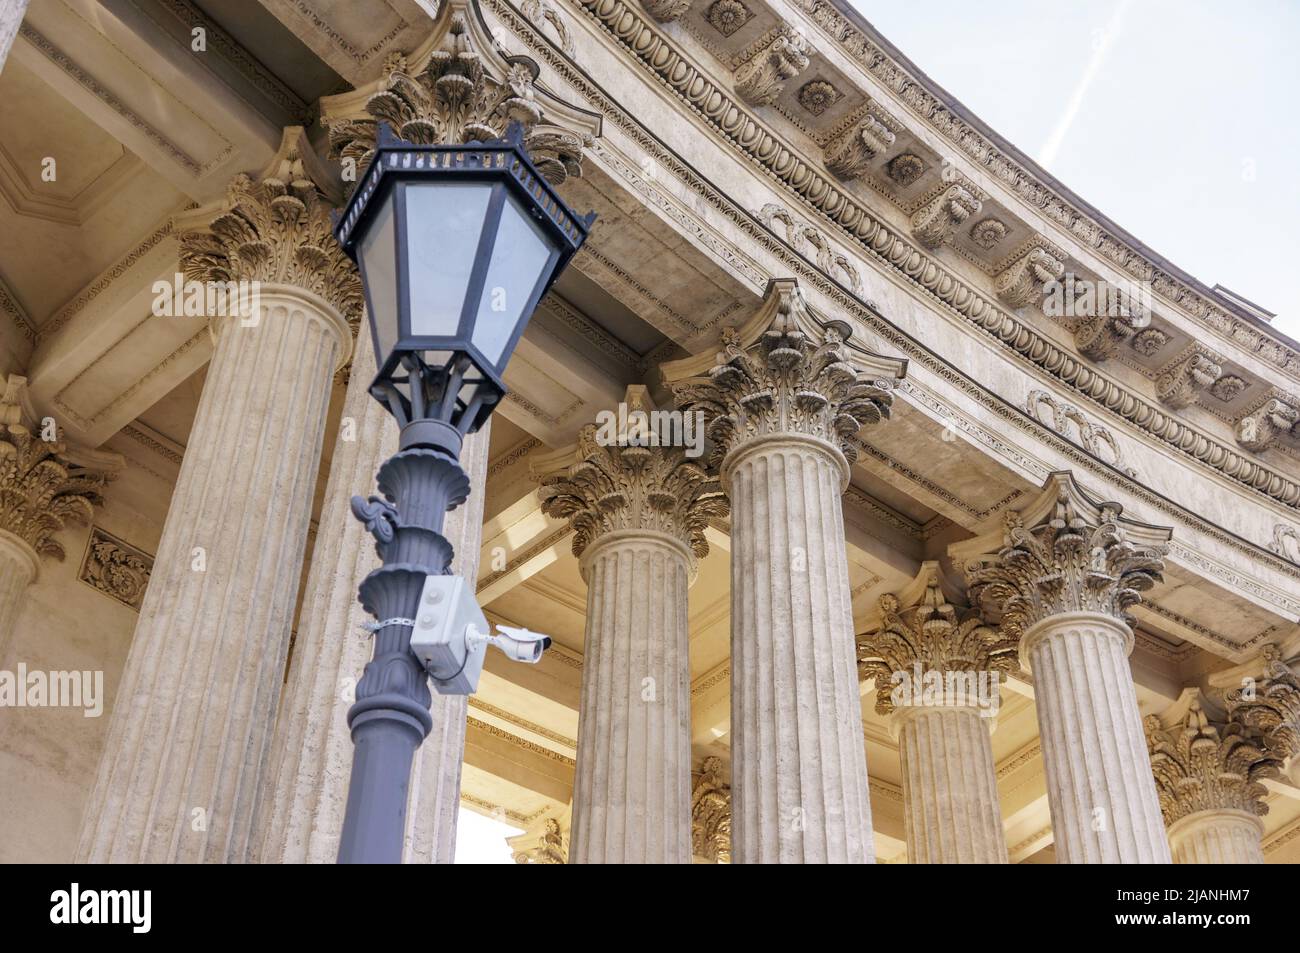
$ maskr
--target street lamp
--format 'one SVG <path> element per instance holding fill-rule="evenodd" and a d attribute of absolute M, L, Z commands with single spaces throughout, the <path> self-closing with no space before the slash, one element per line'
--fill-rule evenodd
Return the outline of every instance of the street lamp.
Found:
<path fill-rule="evenodd" d="M 383 564 L 360 584 L 361 603 L 375 618 L 373 656 L 356 687 L 356 701 L 347 715 L 355 749 L 339 857 L 341 863 L 401 861 L 410 772 L 414 754 L 431 728 L 429 678 L 441 693 L 466 694 L 474 691 L 486 643 L 493 641 L 517 659 L 535 661 L 545 644 L 523 629 L 491 637 L 470 588 L 448 573 L 454 551 L 441 532 L 446 512 L 466 500 L 471 487 L 458 461 L 464 435 L 477 431 L 507 391 L 501 376 L 536 305 L 587 237 L 595 213 L 578 218 L 538 173 L 523 147 L 521 126 L 512 122 L 503 139 L 454 145 L 417 145 L 398 139 L 381 122 L 374 157 L 335 226 L 335 239 L 360 268 L 378 371 L 369 392 L 392 412 L 400 427 L 399 452 L 381 466 L 376 483 L 382 496 L 353 497 L 351 509 L 373 535 Z"/>

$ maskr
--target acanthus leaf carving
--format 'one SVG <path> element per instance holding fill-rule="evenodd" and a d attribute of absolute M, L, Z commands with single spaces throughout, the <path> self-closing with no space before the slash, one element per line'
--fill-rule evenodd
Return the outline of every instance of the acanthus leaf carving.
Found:
<path fill-rule="evenodd" d="M 995 278 L 994 287 L 998 298 L 1011 307 L 1019 308 L 1034 303 L 1047 283 L 1060 281 L 1065 272 L 1065 252 L 1043 239 L 1035 237 L 1014 253 Z"/>
<path fill-rule="evenodd" d="M 1211 388 L 1223 375 L 1223 358 L 1199 343 L 1193 343 L 1161 370 L 1156 382 L 1157 398 L 1173 409 L 1180 409 L 1194 402 L 1199 394 Z"/>
<path fill-rule="evenodd" d="M 1138 475 L 1137 470 L 1126 463 L 1117 440 L 1108 429 L 1095 423 L 1076 406 L 1060 401 L 1048 392 L 1036 389 L 1029 393 L 1026 404 L 1026 411 L 1035 420 L 1085 449 L 1094 456 L 1136 479 Z M 1045 417 L 1043 411 L 1044 406 L 1050 411 L 1050 417 Z"/>
<path fill-rule="evenodd" d="M 680 18 L 691 8 L 693 0 L 643 0 L 642 5 L 653 18 L 661 23 L 674 21 Z"/>
<path fill-rule="evenodd" d="M 1300 425 L 1300 399 L 1273 389 L 1259 401 L 1238 420 L 1235 429 L 1236 441 L 1246 449 L 1257 452 L 1268 449 L 1281 437 L 1290 433 Z"/>
<path fill-rule="evenodd" d="M 692 854 L 714 863 L 727 864 L 731 863 L 731 824 L 732 814 L 730 785 L 724 780 L 722 760 L 714 755 L 704 759 L 692 792 Z"/>
<path fill-rule="evenodd" d="M 1300 676 L 1283 658 L 1281 651 L 1276 645 L 1268 644 L 1263 647 L 1260 658 L 1262 676 L 1245 680 L 1243 686 L 1226 694 L 1226 703 L 1230 718 L 1257 733 L 1269 754 L 1280 761 L 1300 755 Z"/>
<path fill-rule="evenodd" d="M 781 96 L 787 82 L 808 67 L 813 52 L 804 34 L 788 30 L 783 30 L 774 34 L 771 40 L 748 60 L 737 68 L 734 76 L 736 93 L 747 103 L 757 106 L 769 105 Z"/>
<path fill-rule="evenodd" d="M 968 220 L 982 208 L 983 201 L 987 196 L 970 183 L 962 181 L 948 184 L 913 213 L 911 220 L 913 234 L 923 247 L 933 250 L 950 241 L 956 229 Z"/>
<path fill-rule="evenodd" d="M 1167 826 L 1201 811 L 1238 810 L 1256 816 L 1267 815 L 1265 778 L 1281 778 L 1281 761 L 1266 752 L 1253 731 L 1233 718 L 1225 723 L 1212 722 L 1202 707 L 1199 697 L 1193 697 L 1186 715 L 1176 724 L 1166 730 L 1158 716 L 1150 715 L 1143 722 L 1162 813 Z"/>
<path fill-rule="evenodd" d="M 286 128 L 281 147 L 269 170 L 258 179 L 242 173 L 232 179 L 223 205 L 204 226 L 184 231 L 179 235 L 181 267 L 186 280 L 224 285 L 233 282 L 282 283 L 296 286 L 321 296 L 354 328 L 359 324 L 363 301 L 362 285 L 355 264 L 344 254 L 332 235 L 331 202 L 308 171 L 302 149 L 307 148 L 303 131 L 297 127 Z"/>
<path fill-rule="evenodd" d="M 526 56 L 508 56 L 483 49 L 469 20 L 474 15 L 464 0 L 448 0 L 449 10 L 437 17 L 443 31 L 430 52 L 413 63 L 403 54 L 390 55 L 377 88 L 367 97 L 359 113 L 326 114 L 322 121 L 329 131 L 331 154 L 355 167 L 358 176 L 367 167 L 374 150 L 379 122 L 387 122 L 401 139 L 424 145 L 480 141 L 502 137 L 511 121 L 521 124 L 527 151 L 543 177 L 555 185 L 581 173 L 582 152 L 592 139 L 588 133 L 571 131 L 546 120 L 536 88 L 539 66 Z M 529 0 L 533 13 L 524 12 L 535 24 L 551 23 L 564 43 L 568 28 L 547 0 Z"/>
<path fill-rule="evenodd" d="M 829 171 L 844 180 L 851 180 L 861 175 L 871 161 L 887 152 L 895 144 L 897 132 L 891 126 L 897 123 L 873 112 L 869 112 L 828 143 L 824 149 L 824 160 Z"/>
<path fill-rule="evenodd" d="M 38 555 L 61 561 L 67 556 L 64 547 L 55 537 L 70 524 L 90 525 L 95 508 L 103 504 L 103 490 L 113 477 L 112 472 L 85 466 L 78 462 L 76 451 L 66 443 L 61 433 L 49 434 L 55 439 L 47 440 L 27 426 L 26 378 L 10 375 L 0 398 L 0 529 L 19 538 Z"/>
<path fill-rule="evenodd" d="M 887 716 L 896 709 L 890 688 L 897 673 L 911 673 L 917 668 L 923 673 L 995 673 L 999 677 L 1019 670 L 1017 643 L 986 624 L 973 609 L 951 604 L 940 587 L 937 562 L 923 564 L 921 574 L 916 581 L 925 585 L 915 603 L 900 594 L 884 594 L 878 602 L 881 624 L 879 629 L 858 637 L 858 666 L 861 679 L 875 678 L 875 710 Z"/>
<path fill-rule="evenodd" d="M 998 542 L 995 537 L 981 537 L 949 547 L 955 558 L 962 557 L 971 600 L 991 618 L 1000 618 L 1000 627 L 1005 636 L 1018 638 L 1036 623 L 1066 612 L 1088 612 L 1106 615 L 1131 627 L 1134 623 L 1127 610 L 1141 601 L 1142 594 L 1161 580 L 1171 531 L 1122 518 L 1118 503 L 1095 503 L 1078 488 L 1070 474 L 1059 472 L 1050 475 L 1042 495 L 1023 509 L 1006 513 Z M 978 550 L 997 545 L 996 552 Z"/>
<path fill-rule="evenodd" d="M 722 332 L 722 349 L 714 356 L 715 364 L 704 374 L 673 383 L 673 391 L 680 407 L 704 412 L 710 438 L 714 441 L 714 463 L 720 463 L 732 451 L 768 436 L 795 433 L 817 438 L 839 448 L 850 463 L 857 457 L 856 435 L 861 428 L 888 419 L 896 380 L 902 376 L 902 365 L 853 348 L 847 343 L 852 330 L 842 322 L 821 323 L 814 318 L 793 282 L 775 282 L 750 328 L 748 339 L 733 327 Z M 859 367 L 859 360 L 873 365 L 869 371 Z"/>
<path fill-rule="evenodd" d="M 725 517 L 730 509 L 716 477 L 688 456 L 684 448 L 659 445 L 658 434 L 648 422 L 651 409 L 638 388 L 631 388 L 628 417 L 645 412 L 646 428 L 634 428 L 638 432 L 612 435 L 607 428 L 589 424 L 580 431 L 575 447 L 554 460 L 542 462 L 533 472 L 539 482 L 542 511 L 553 518 L 566 519 L 575 533 L 571 550 L 578 557 L 604 534 L 627 530 L 653 531 L 670 535 L 689 548 L 697 559 L 709 553 L 705 533 L 710 520 Z"/>

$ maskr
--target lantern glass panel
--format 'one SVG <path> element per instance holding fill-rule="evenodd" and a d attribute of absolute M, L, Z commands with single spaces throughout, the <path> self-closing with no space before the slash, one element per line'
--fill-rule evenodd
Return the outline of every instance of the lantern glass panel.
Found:
<path fill-rule="evenodd" d="M 358 252 L 359 262 L 363 275 L 370 320 L 373 328 L 376 363 L 381 366 L 393 349 L 398 335 L 398 294 L 394 200 L 391 194 L 377 211 Z"/>
<path fill-rule="evenodd" d="M 405 184 L 405 234 L 409 296 L 410 332 L 413 336 L 455 336 L 458 331 L 493 187 L 488 183 L 453 183 L 437 182 Z"/>
<path fill-rule="evenodd" d="M 523 208 L 513 194 L 507 193 L 472 333 L 473 342 L 486 359 L 499 370 L 507 357 L 504 353 L 538 284 L 548 278 L 558 257 L 556 243 Z"/>

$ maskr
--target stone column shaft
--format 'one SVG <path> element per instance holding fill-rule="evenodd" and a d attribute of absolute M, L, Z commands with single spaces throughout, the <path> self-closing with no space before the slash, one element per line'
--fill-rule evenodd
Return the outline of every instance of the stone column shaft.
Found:
<path fill-rule="evenodd" d="M 20 29 L 22 20 L 29 4 L 29 0 L 0 0 L 0 71 L 2 71 L 14 41 Z"/>
<path fill-rule="evenodd" d="M 0 664 L 4 660 L 26 589 L 37 577 L 39 570 L 39 562 L 35 551 L 21 539 L 9 532 L 0 529 Z"/>
<path fill-rule="evenodd" d="M 1261 864 L 1265 862 L 1261 844 L 1263 825 L 1256 816 L 1241 810 L 1222 809 L 1192 814 L 1173 824 L 1168 831 L 1174 864 Z"/>
<path fill-rule="evenodd" d="M 910 864 L 995 864 L 1008 862 L 996 783 L 996 769 L 990 741 L 990 720 L 973 707 L 899 707 L 894 716 L 894 728 L 899 744 L 903 784 L 905 831 Z"/>
<path fill-rule="evenodd" d="M 1058 863 L 1170 863 L 1170 854 L 1128 659 L 1132 644 L 1132 632 L 1116 618 L 1098 613 L 1074 612 L 1054 615 L 1032 626 L 1023 636 L 1022 649 L 1033 674 L 1040 735 Z"/>
<path fill-rule="evenodd" d="M 348 327 L 336 310 L 316 295 L 285 284 L 261 287 L 261 322 L 251 327 L 229 318 L 216 327 L 216 345 L 123 676 L 96 784 L 86 805 L 77 859 L 84 862 L 156 862 L 245 861 L 253 859 L 251 839 L 259 786 L 266 767 L 310 513 L 333 372 L 351 347 Z"/>
<path fill-rule="evenodd" d="M 582 565 L 588 588 L 586 640 L 569 861 L 573 863 L 690 863 L 690 723 L 687 603 L 692 555 L 685 545 L 667 534 L 628 529 L 603 536 L 583 554 Z"/>
<path fill-rule="evenodd" d="M 723 464 L 732 505 L 732 733 L 733 858 L 736 863 L 873 862 L 874 852 L 841 499 L 846 463 L 837 449 L 815 438 L 784 435 L 746 445 Z"/>
<path fill-rule="evenodd" d="M 334 449 L 288 683 L 277 726 L 272 769 L 268 777 L 260 859 L 266 863 L 334 863 L 337 857 L 353 752 L 346 719 L 357 681 L 371 654 L 371 639 L 360 626 L 369 619 L 356 596 L 360 581 L 379 564 L 372 538 L 349 511 L 350 496 L 372 492 L 378 467 L 398 449 L 397 425 L 390 414 L 367 392 L 375 370 L 371 338 L 362 325 L 342 413 L 344 425 Z M 412 862 L 452 862 L 466 715 L 465 698 L 433 694 L 434 727 L 422 745 L 413 773 L 405 860 Z M 448 515 L 443 532 L 456 549 L 453 570 L 475 579 L 480 545 L 488 437 L 486 429 L 467 438 L 460 459 L 473 484 L 469 500 Z"/>

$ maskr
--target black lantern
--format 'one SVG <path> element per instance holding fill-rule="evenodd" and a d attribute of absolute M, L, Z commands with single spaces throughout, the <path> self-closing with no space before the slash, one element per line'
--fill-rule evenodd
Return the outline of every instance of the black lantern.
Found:
<path fill-rule="evenodd" d="M 337 241 L 360 268 L 378 371 L 370 392 L 389 407 L 403 429 L 402 446 L 431 446 L 458 454 L 462 437 L 480 428 L 506 391 L 502 374 L 536 305 L 585 240 L 595 215 L 578 218 L 540 175 L 523 148 L 521 125 L 512 121 L 503 139 L 457 145 L 416 145 L 395 137 L 386 123 L 380 123 L 374 158 L 334 228 Z"/>

